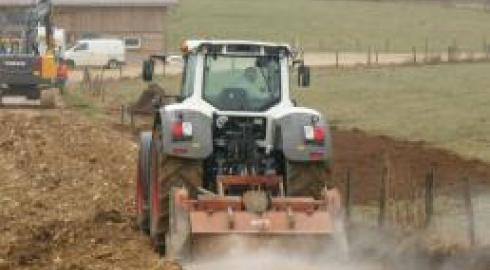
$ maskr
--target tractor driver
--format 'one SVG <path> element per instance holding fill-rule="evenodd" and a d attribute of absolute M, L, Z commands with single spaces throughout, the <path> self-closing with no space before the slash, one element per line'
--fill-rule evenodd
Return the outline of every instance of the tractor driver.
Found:
<path fill-rule="evenodd" d="M 263 98 L 267 96 L 263 95 L 266 93 L 263 83 L 259 81 L 259 72 L 257 68 L 255 67 L 247 67 L 234 86 L 234 87 L 244 89 L 249 95 L 250 96 L 254 98 Z"/>
<path fill-rule="evenodd" d="M 229 83 L 228 87 L 224 88 L 220 95 L 219 102 L 223 108 L 224 107 L 237 110 L 237 108 L 244 109 L 248 108 L 252 104 L 256 104 L 252 101 L 266 98 L 263 94 L 264 91 L 260 90 L 260 82 L 258 79 L 259 74 L 257 68 L 253 67 L 248 67 L 239 71 L 235 78 Z M 260 91 L 263 93 L 258 92 Z"/>

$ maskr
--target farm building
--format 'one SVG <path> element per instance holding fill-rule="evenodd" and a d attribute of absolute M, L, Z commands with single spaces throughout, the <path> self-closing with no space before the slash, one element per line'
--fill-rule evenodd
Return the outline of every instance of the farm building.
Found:
<path fill-rule="evenodd" d="M 56 26 L 65 30 L 68 44 L 73 44 L 76 40 L 84 38 L 120 38 L 125 40 L 129 54 L 134 56 L 145 55 L 161 51 L 165 49 L 165 43 L 166 13 L 170 7 L 176 5 L 178 0 L 52 0 L 53 6 L 53 20 Z M 16 11 L 23 7 L 27 7 L 34 4 L 37 0 L 0 0 L 0 8 L 4 13 L 9 10 Z"/>

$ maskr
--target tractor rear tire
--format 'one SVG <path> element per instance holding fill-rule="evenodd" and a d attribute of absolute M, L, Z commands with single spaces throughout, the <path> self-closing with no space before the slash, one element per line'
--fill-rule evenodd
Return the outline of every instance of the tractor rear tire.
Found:
<path fill-rule="evenodd" d="M 140 136 L 139 143 L 138 165 L 137 169 L 136 190 L 136 221 L 138 228 L 146 234 L 149 235 L 150 231 L 149 225 L 150 219 L 149 212 L 150 214 L 149 197 L 150 169 L 151 167 L 151 156 L 152 132 L 142 132 Z"/>
<path fill-rule="evenodd" d="M 186 159 L 162 155 L 158 149 L 159 143 L 152 143 L 150 195 L 151 196 L 150 211 L 150 234 L 155 250 L 161 254 L 165 254 L 165 238 L 169 228 L 170 208 L 170 192 L 175 187 L 185 187 L 189 192 L 192 199 L 197 193 L 197 187 L 202 187 L 203 172 L 202 161 L 198 160 Z"/>
<path fill-rule="evenodd" d="M 286 185 L 286 191 L 288 196 L 302 196 L 313 197 L 318 199 L 321 197 L 321 193 L 323 189 L 327 184 L 331 184 L 331 178 L 330 167 L 327 162 L 296 162 L 288 161 L 286 174 L 287 178 Z"/>

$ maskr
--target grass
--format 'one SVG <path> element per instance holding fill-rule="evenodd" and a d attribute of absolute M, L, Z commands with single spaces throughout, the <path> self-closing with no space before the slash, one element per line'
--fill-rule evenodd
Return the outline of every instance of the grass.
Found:
<path fill-rule="evenodd" d="M 107 118 L 115 118 L 119 119 L 120 115 L 119 113 L 122 105 L 129 105 L 137 101 L 143 90 L 149 86 L 144 82 L 139 78 L 124 78 L 117 80 L 108 80 L 103 83 L 103 94 L 95 94 L 87 90 L 86 86 L 80 83 L 69 85 L 63 96 L 63 100 L 68 107 L 75 108 L 88 117 L 97 120 Z M 170 95 L 178 92 L 180 80 L 180 76 L 162 77 L 164 76 L 155 76 L 154 82 L 166 89 L 166 93 Z"/>
<path fill-rule="evenodd" d="M 90 116 L 95 116 L 103 114 L 107 109 L 112 110 L 118 110 L 121 106 L 130 104 L 136 101 L 139 97 L 143 90 L 147 88 L 147 84 L 138 78 L 134 79 L 130 78 L 124 78 L 119 80 L 108 80 L 103 84 L 104 94 L 95 95 L 87 90 L 79 84 L 74 84 L 70 86 L 63 97 L 67 106 L 79 108 L 82 112 Z M 165 78 L 161 76 L 156 76 L 154 82 L 170 90 L 166 93 L 175 93 L 179 83 L 179 76 L 174 76 L 169 78 Z"/>
<path fill-rule="evenodd" d="M 427 38 L 431 49 L 444 49 L 456 43 L 460 47 L 481 50 L 486 36 L 490 42 L 490 15 L 482 10 L 458 9 L 438 3 L 419 2 L 361 1 L 279 0 L 181 0 L 179 7 L 171 10 L 168 21 L 169 25 L 168 37 L 170 50 L 176 50 L 183 39 L 198 38 L 215 38 L 256 39 L 293 42 L 297 39 L 306 49 L 313 50 L 317 49 L 364 51 L 370 46 L 373 48 L 409 51 L 413 45 L 423 49 Z"/>
<path fill-rule="evenodd" d="M 76 86 L 71 88 L 67 88 L 65 92 L 62 97 L 64 102 L 66 106 L 76 108 L 84 114 L 90 117 L 95 117 L 101 114 L 102 112 L 101 108 L 94 103 L 88 96 L 83 94 L 83 92 L 76 89 Z"/>
<path fill-rule="evenodd" d="M 387 68 L 344 72 L 340 71 L 316 70 L 314 74 L 312 89 L 308 91 L 296 91 L 296 96 L 301 103 L 318 109 L 328 115 L 330 119 L 342 128 L 358 128 L 372 133 L 388 135 L 402 139 L 426 141 L 438 147 L 452 150 L 466 157 L 490 161 L 490 81 L 487 76 L 490 72 L 490 64 L 486 63 L 413 67 Z"/>

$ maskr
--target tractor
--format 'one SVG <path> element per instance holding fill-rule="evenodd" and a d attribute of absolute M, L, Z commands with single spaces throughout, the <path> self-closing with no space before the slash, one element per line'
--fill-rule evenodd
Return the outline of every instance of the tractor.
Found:
<path fill-rule="evenodd" d="M 212 240 L 238 235 L 259 239 L 273 238 L 294 240 L 300 237 L 311 236 L 316 239 L 331 235 L 336 229 L 335 220 L 340 208 L 340 197 L 331 180 L 331 135 L 326 118 L 316 110 L 298 106 L 290 95 L 293 78 L 289 75 L 298 70 L 294 80 L 301 89 L 310 86 L 310 69 L 287 44 L 233 40 L 189 40 L 182 44 L 183 70 L 180 94 L 174 97 L 175 103 L 163 104 L 156 99 L 152 130 L 140 133 L 136 193 L 136 215 L 139 228 L 148 234 L 155 248 L 170 257 L 191 261 L 200 252 L 207 252 L 218 247 Z M 151 58 L 143 63 L 143 79 L 148 82 L 154 80 L 155 58 Z"/>

